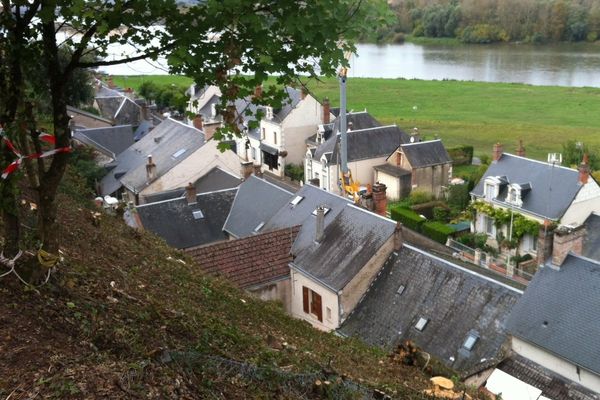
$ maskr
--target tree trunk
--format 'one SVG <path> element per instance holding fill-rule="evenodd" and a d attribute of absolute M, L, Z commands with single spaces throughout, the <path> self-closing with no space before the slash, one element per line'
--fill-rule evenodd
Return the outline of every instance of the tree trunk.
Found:
<path fill-rule="evenodd" d="M 18 215 L 18 204 L 14 185 L 11 181 L 7 180 L 0 183 L 0 195 L 2 199 L 2 207 L 1 214 L 3 222 L 4 246 L 2 251 L 4 256 L 8 258 L 12 258 L 19 252 L 20 227 L 20 223 Z"/>

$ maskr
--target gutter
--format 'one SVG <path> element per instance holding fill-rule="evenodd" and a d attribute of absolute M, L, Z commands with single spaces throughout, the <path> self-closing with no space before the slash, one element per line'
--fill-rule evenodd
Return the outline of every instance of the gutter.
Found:
<path fill-rule="evenodd" d="M 334 288 L 333 287 L 322 280 L 311 274 L 305 270 L 301 268 L 293 262 L 290 262 L 288 265 L 293 269 L 298 272 L 306 276 L 324 286 L 328 289 L 333 293 L 339 296 L 340 295 L 342 294 L 342 290 L 338 290 Z"/>

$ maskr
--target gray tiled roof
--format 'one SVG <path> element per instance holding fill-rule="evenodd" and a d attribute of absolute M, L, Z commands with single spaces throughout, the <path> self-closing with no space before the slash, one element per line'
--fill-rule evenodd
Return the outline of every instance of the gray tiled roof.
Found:
<path fill-rule="evenodd" d="M 107 97 L 96 97 L 96 101 L 100 110 L 102 116 L 110 120 L 114 120 L 116 114 L 124 99 L 124 96 L 118 95 L 119 96 Z"/>
<path fill-rule="evenodd" d="M 600 394 L 594 392 L 547 369 L 521 356 L 515 354 L 504 360 L 497 366 L 498 369 L 542 391 L 541 395 L 549 399 L 556 400 L 600 400 Z"/>
<path fill-rule="evenodd" d="M 402 151 L 407 158 L 412 168 L 421 168 L 436 165 L 450 163 L 451 160 L 441 140 L 435 140 L 412 143 L 406 143 L 401 146 Z"/>
<path fill-rule="evenodd" d="M 228 217 L 224 225 L 223 230 L 236 237 L 246 237 L 252 235 L 255 229 L 259 224 L 267 222 L 283 205 L 288 203 L 293 196 L 293 194 L 281 188 L 253 175 L 240 185 L 234 202 Z M 261 228 L 260 232 L 266 231 Z"/>
<path fill-rule="evenodd" d="M 170 245 L 180 249 L 193 247 L 227 239 L 227 235 L 222 230 L 223 224 L 230 210 L 237 189 L 228 189 L 221 191 L 201 194 L 197 195 L 197 203 L 189 205 L 185 197 L 156 203 L 152 203 L 136 207 L 144 229 L 151 231 L 161 237 Z M 196 211 L 201 211 L 203 217 L 198 219 L 192 214 Z"/>
<path fill-rule="evenodd" d="M 292 248 L 292 253 L 295 257 L 293 266 L 307 273 L 337 291 L 343 289 L 392 236 L 396 223 L 348 203 L 339 214 L 325 227 L 323 240 L 319 243 L 314 242 L 315 228 L 314 224 L 304 224 L 297 240 L 302 236 L 307 236 L 311 238 L 308 245 L 300 246 L 296 242 Z M 315 216 L 311 217 L 316 220 Z"/>
<path fill-rule="evenodd" d="M 119 125 L 117 126 L 102 128 L 80 129 L 76 130 L 73 134 L 73 138 L 87 145 L 91 146 L 110 157 L 114 158 L 134 143 L 132 125 Z"/>
<path fill-rule="evenodd" d="M 390 350 L 406 339 L 412 340 L 423 349 L 450 367 L 462 373 L 479 369 L 480 365 L 498 356 L 507 337 L 504 326 L 510 311 L 521 295 L 517 290 L 465 269 L 405 244 L 399 253 L 390 256 L 376 281 L 340 329 L 342 334 L 360 337 L 369 344 Z M 471 351 L 462 347 L 470 332 L 479 337 Z M 421 317 L 429 320 L 422 332 L 418 331 L 414 326 Z M 401 285 L 405 290 L 398 294 Z"/>
<path fill-rule="evenodd" d="M 409 141 L 409 136 L 395 125 L 391 125 L 359 130 L 353 130 L 348 132 L 348 142 L 347 146 L 348 152 L 348 162 L 389 156 L 398 146 Z M 320 159 L 323 154 L 331 153 L 331 163 L 336 164 L 340 163 L 339 154 L 339 147 L 337 144 L 340 139 L 340 135 L 335 135 L 318 147 L 315 153 L 315 159 Z"/>
<path fill-rule="evenodd" d="M 600 374 L 600 309 L 600 263 L 592 260 L 569 254 L 559 269 L 548 266 L 539 269 L 521 299 L 513 310 L 508 322 L 508 329 L 511 334 L 521 339 L 595 373 Z"/>
<path fill-rule="evenodd" d="M 398 177 L 411 174 L 411 171 L 406 170 L 399 167 L 395 165 L 393 165 L 389 163 L 384 164 L 373 167 L 375 170 L 383 172 L 391 176 Z"/>
<path fill-rule="evenodd" d="M 325 126 L 325 135 L 324 133 L 325 142 L 318 146 L 313 157 L 318 160 L 326 153 L 333 153 L 339 139 L 336 139 L 336 134 L 338 134 L 340 130 L 339 126 L 340 122 L 339 118 L 332 123 Z M 347 113 L 347 125 L 352 124 L 352 130 L 357 131 L 381 126 L 382 125 L 366 111 L 360 112 L 351 112 Z M 310 138 L 308 139 L 316 140 L 316 136 L 315 134 L 314 139 Z"/>
<path fill-rule="evenodd" d="M 262 231 L 273 230 L 300 225 L 302 229 L 295 242 L 294 247 L 296 253 L 312 243 L 314 239 L 314 230 L 315 218 L 312 214 L 319 205 L 331 209 L 325 216 L 325 227 L 352 201 L 331 193 L 312 185 L 304 185 L 300 190 L 295 193 L 268 221 Z M 293 206 L 289 202 L 298 195 L 303 198 L 297 205 Z"/>
<path fill-rule="evenodd" d="M 100 183 L 102 195 L 112 194 L 125 184 L 130 190 L 138 192 L 148 185 L 145 164 L 146 164 L 148 154 L 152 156 L 157 168 L 157 178 L 165 173 L 192 153 L 204 143 L 204 136 L 202 132 L 192 127 L 171 119 L 166 119 L 140 140 L 118 155 L 116 160 L 111 166 L 113 167 Z M 185 153 L 175 159 L 172 155 L 181 149 L 186 149 Z"/>
<path fill-rule="evenodd" d="M 127 97 L 125 97 L 114 116 L 115 123 L 120 124 L 130 124 L 136 126 L 140 125 L 141 117 L 141 107 L 134 101 Z"/>
<path fill-rule="evenodd" d="M 204 193 L 234 188 L 240 185 L 241 180 L 230 173 L 223 170 L 220 167 L 216 166 L 193 183 L 197 193 Z M 182 197 L 185 192 L 185 187 L 181 187 L 175 189 L 154 193 L 144 196 L 145 203 L 149 203 Z"/>
<path fill-rule="evenodd" d="M 487 177 L 505 176 L 508 183 L 524 184 L 531 183 L 532 188 L 523 199 L 523 203 L 520 209 L 527 212 L 554 220 L 560 219 L 573 201 L 582 186 L 578 181 L 579 174 L 577 170 L 558 166 L 554 167 L 550 164 L 505 153 L 497 162 L 492 162 L 479 182 L 471 193 L 478 197 L 484 197 L 484 182 Z M 507 194 L 506 186 L 494 201 L 504 205 Z"/>
<path fill-rule="evenodd" d="M 586 219 L 585 224 L 586 234 L 584 239 L 582 255 L 595 260 L 600 261 L 600 215 L 593 213 Z"/>
<path fill-rule="evenodd" d="M 69 106 L 67 106 L 67 113 L 71 116 L 77 114 L 94 119 L 107 124 L 112 125 L 112 120 L 103 117 L 80 109 L 75 107 Z"/>

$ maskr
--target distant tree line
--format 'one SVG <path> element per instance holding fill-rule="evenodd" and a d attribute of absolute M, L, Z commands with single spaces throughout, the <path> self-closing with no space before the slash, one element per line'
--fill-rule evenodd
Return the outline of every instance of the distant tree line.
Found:
<path fill-rule="evenodd" d="M 564 41 L 576 42 L 583 41 L 596 41 L 600 34 L 600 1 L 596 0 L 394 0 L 389 4 L 396 16 L 396 21 L 392 29 L 382 29 L 375 34 L 378 41 L 389 40 L 402 41 L 404 33 L 419 37 L 438 37 L 457 38 L 466 43 L 485 43 L 515 41 L 538 43 Z"/>

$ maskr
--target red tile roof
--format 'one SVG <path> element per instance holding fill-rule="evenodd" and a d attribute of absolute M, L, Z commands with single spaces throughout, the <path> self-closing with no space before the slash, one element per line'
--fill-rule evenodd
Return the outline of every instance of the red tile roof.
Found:
<path fill-rule="evenodd" d="M 188 252 L 202 269 L 211 274 L 225 277 L 241 288 L 245 288 L 270 282 L 276 279 L 289 275 L 288 263 L 292 261 L 291 248 L 300 227 L 296 226 L 239 239 L 222 242 L 212 245 L 189 250 Z"/>

